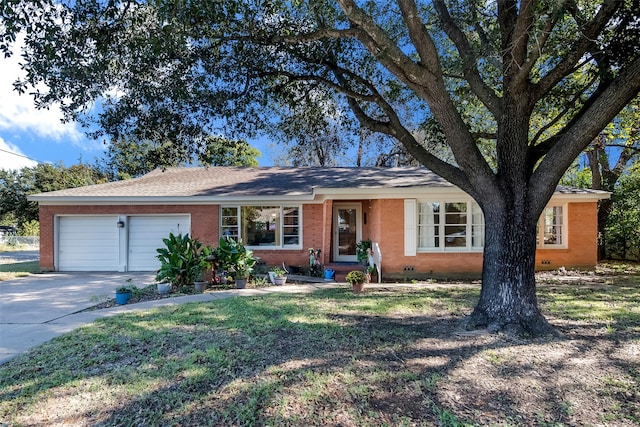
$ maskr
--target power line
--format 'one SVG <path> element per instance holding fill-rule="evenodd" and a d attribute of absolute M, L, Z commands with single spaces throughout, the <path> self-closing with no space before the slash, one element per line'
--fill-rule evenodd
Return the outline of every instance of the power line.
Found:
<path fill-rule="evenodd" d="M 30 160 L 41 164 L 46 162 L 41 161 L 27 156 L 22 154 L 16 153 L 8 150 L 2 149 L 0 147 L 0 151 Z"/>

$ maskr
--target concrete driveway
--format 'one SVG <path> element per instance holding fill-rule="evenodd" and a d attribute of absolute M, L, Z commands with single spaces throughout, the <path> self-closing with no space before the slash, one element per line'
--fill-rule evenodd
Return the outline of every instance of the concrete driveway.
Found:
<path fill-rule="evenodd" d="M 97 304 L 103 296 L 113 297 L 116 287 L 126 284 L 127 279 L 132 278 L 131 284 L 141 287 L 153 283 L 154 273 L 51 273 L 36 275 L 0 282 L 0 364 L 22 352 L 99 317 L 90 313 L 73 314 Z"/>

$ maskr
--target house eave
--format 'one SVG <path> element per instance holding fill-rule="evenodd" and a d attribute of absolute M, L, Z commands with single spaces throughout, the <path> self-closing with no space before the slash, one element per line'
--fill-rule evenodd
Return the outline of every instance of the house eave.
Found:
<path fill-rule="evenodd" d="M 304 196 L 262 196 L 258 197 L 254 196 L 249 197 L 245 196 L 209 197 L 198 196 L 166 197 L 112 197 L 106 196 L 102 197 L 90 196 L 86 197 L 82 196 L 50 197 L 29 197 L 28 200 L 37 202 L 41 205 L 130 205 L 156 205 L 160 204 L 173 205 L 188 205 L 219 204 L 251 202 L 261 201 L 298 202 L 313 201 L 312 196 L 306 195 Z"/>
<path fill-rule="evenodd" d="M 339 188 L 317 187 L 310 193 L 282 194 L 278 195 L 236 195 L 202 196 L 195 195 L 181 196 L 65 196 L 49 196 L 45 193 L 28 196 L 27 199 L 43 205 L 155 205 L 161 204 L 174 205 L 198 205 L 207 204 L 262 203 L 266 202 L 281 203 L 321 203 L 327 200 L 392 199 L 400 199 L 413 198 L 417 199 L 459 197 L 469 195 L 455 186 L 427 187 L 398 187 Z M 610 198 L 612 193 L 604 191 L 585 190 L 568 191 L 555 191 L 551 201 L 564 200 L 574 202 L 592 202 Z"/>

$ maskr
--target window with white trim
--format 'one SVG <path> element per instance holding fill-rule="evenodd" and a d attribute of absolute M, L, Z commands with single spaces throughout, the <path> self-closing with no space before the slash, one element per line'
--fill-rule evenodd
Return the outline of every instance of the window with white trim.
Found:
<path fill-rule="evenodd" d="M 475 202 L 469 201 L 420 201 L 418 205 L 418 251 L 434 251 L 449 250 L 453 251 L 470 250 L 482 250 L 484 242 L 484 219 L 480 208 Z"/>
<path fill-rule="evenodd" d="M 241 238 L 246 247 L 270 247 L 274 248 L 301 247 L 301 226 L 300 207 L 275 205 L 272 206 L 225 206 L 221 208 L 221 220 L 220 229 L 221 235 L 236 238 Z"/>
<path fill-rule="evenodd" d="M 537 242 L 539 247 L 552 248 L 557 248 L 566 247 L 566 240 L 565 236 L 566 228 L 564 224 L 565 210 L 563 206 L 547 206 L 544 210 L 540 218 L 537 230 L 538 230 Z"/>

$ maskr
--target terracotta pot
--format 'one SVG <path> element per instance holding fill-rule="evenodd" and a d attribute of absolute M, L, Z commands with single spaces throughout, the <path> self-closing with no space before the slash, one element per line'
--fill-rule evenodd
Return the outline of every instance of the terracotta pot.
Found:
<path fill-rule="evenodd" d="M 361 283 L 356 283 L 352 284 L 352 286 L 353 292 L 358 294 L 363 292 L 364 287 L 364 283 L 363 282 Z"/>

